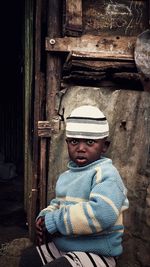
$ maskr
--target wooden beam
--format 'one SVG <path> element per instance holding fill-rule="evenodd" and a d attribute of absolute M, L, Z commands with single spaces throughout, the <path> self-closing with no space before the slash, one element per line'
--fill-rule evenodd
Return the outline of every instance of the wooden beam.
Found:
<path fill-rule="evenodd" d="M 98 60 L 74 59 L 74 57 L 64 63 L 63 73 L 69 73 L 73 71 L 74 70 L 79 71 L 77 70 L 95 71 L 105 71 L 109 70 L 113 71 L 118 70 L 122 71 L 127 69 L 133 72 L 135 72 L 136 66 L 134 62 L 130 61 L 114 61 L 108 60 L 110 61 Z"/>
<path fill-rule="evenodd" d="M 43 136 L 40 140 L 40 173 L 39 190 L 40 200 L 39 207 L 41 211 L 44 207 L 45 209 L 46 203 L 46 199 L 47 193 L 46 191 L 47 177 L 46 167 L 47 163 L 46 165 L 47 160 L 46 162 L 47 154 L 47 142 L 46 138 L 43 138 Z"/>
<path fill-rule="evenodd" d="M 77 1 L 71 0 L 66 0 L 65 13 L 64 33 L 65 35 L 72 36 L 77 36 L 81 35 L 82 31 L 82 0 L 75 0 Z"/>
<path fill-rule="evenodd" d="M 34 10 L 34 6 L 33 1 L 25 1 L 26 5 L 27 13 L 25 29 L 30 31 L 26 33 L 25 52 L 26 50 L 29 58 L 24 57 L 27 61 L 27 66 L 25 62 L 26 73 L 30 83 L 29 88 L 25 88 L 25 95 L 28 91 L 29 94 L 27 98 L 27 94 L 25 98 L 26 99 L 30 100 L 29 106 L 25 106 L 25 120 L 28 119 L 25 130 L 28 135 L 24 137 L 29 141 L 25 142 L 25 165 L 26 163 L 25 170 L 25 177 L 26 179 L 25 184 L 27 188 L 25 188 L 25 196 L 28 202 L 27 205 L 27 213 L 29 229 L 29 236 L 32 241 L 36 240 L 35 239 L 35 221 L 37 214 L 38 183 L 38 147 L 37 124 L 37 120 L 39 120 L 39 109 L 40 111 L 39 104 L 39 84 L 41 84 L 40 68 L 41 60 L 41 55 L 40 53 L 41 49 L 40 45 L 41 41 L 41 12 L 42 0 L 38 0 Z M 32 105 L 33 81 L 33 73 L 35 78 L 34 89 L 34 121 L 31 128 L 31 119 L 33 114 Z M 35 12 L 35 36 L 34 34 L 35 47 L 33 44 L 33 15 Z M 31 137 L 33 133 L 29 133 L 32 126 L 34 131 L 33 145 L 31 150 Z M 35 57 L 34 64 L 33 63 L 33 53 Z M 28 87 L 28 83 L 25 79 L 26 86 Z M 27 90 L 30 89 L 30 91 Z"/>
<path fill-rule="evenodd" d="M 57 114 L 56 105 L 55 106 L 57 92 L 60 90 L 61 70 L 61 60 L 60 55 L 47 53 L 47 59 L 46 80 L 46 120 L 52 120 L 53 116 Z M 48 11 L 47 18 L 48 16 L 47 24 L 47 28 L 48 36 L 50 36 L 52 40 L 53 39 L 61 36 L 61 32 L 62 12 L 62 1 L 58 0 L 49 0 L 48 3 Z"/>
<path fill-rule="evenodd" d="M 48 172 L 47 174 L 47 169 L 48 151 L 49 153 L 48 147 L 48 143 L 49 139 L 51 136 L 51 125 L 49 121 L 38 121 L 38 137 L 40 137 L 39 143 L 40 153 L 40 163 L 39 178 L 40 176 L 39 183 L 39 196 L 40 194 L 39 203 L 39 207 L 41 211 L 46 205 L 46 200 L 47 192 L 46 188 L 47 184 L 47 178 Z"/>
<path fill-rule="evenodd" d="M 62 60 L 59 55 L 50 53 L 47 53 L 46 62 L 47 62 L 46 73 L 46 120 L 52 122 L 55 116 L 57 116 L 58 112 L 56 104 L 57 96 L 57 94 L 60 90 L 61 84 L 61 80 Z M 49 37 L 53 39 L 57 37 L 61 37 L 62 33 L 62 14 L 62 0 L 48 0 L 47 3 L 48 3 L 47 18 L 47 33 Z M 51 171 L 51 156 L 52 155 L 48 154 L 49 158 L 48 160 L 49 162 L 47 166 L 47 174 L 48 172 L 47 181 L 47 192 L 49 191 L 53 193 L 48 194 L 48 199 L 49 201 L 54 194 L 53 180 L 49 179 L 49 174 Z M 55 134 L 55 132 L 52 133 Z"/>
<path fill-rule="evenodd" d="M 74 37 L 54 38 L 54 39 L 47 37 L 46 40 L 46 50 L 52 52 L 72 52 L 73 55 L 79 57 L 79 56 L 84 58 L 88 57 L 93 58 L 114 59 L 133 60 L 134 56 L 133 53 L 136 40 L 136 37 L 130 37 L 116 36 L 108 37 L 98 36 L 84 35 L 81 37 Z"/>

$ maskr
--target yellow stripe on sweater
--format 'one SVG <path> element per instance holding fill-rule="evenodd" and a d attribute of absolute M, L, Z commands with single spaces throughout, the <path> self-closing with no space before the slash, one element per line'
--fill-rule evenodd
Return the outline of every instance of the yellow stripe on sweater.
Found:
<path fill-rule="evenodd" d="M 85 215 L 82 204 L 78 204 L 80 205 L 75 205 L 71 207 L 70 208 L 70 219 L 74 235 L 75 234 L 81 234 L 85 233 L 89 234 L 92 233 L 92 232 L 89 226 L 87 218 Z"/>
<path fill-rule="evenodd" d="M 96 167 L 98 168 L 95 168 L 96 172 L 96 182 L 97 184 L 101 182 L 102 176 L 102 172 L 100 167 Z"/>
<path fill-rule="evenodd" d="M 67 221 L 67 211 L 64 215 L 64 222 L 67 234 L 71 234 L 70 233 Z"/>
<path fill-rule="evenodd" d="M 118 218 L 115 224 L 115 226 L 118 225 L 123 225 L 123 217 L 122 213 L 121 213 Z"/>
<path fill-rule="evenodd" d="M 42 211 L 53 211 L 59 208 L 59 205 L 57 204 L 53 204 L 55 205 L 50 205 L 43 209 Z"/>
<path fill-rule="evenodd" d="M 90 234 L 92 233 L 92 229 L 90 228 L 88 220 L 84 212 L 83 206 L 82 204 L 78 204 L 80 205 L 70 207 L 70 219 L 74 234 Z M 93 224 L 97 231 L 101 231 L 102 229 L 102 228 L 99 222 L 95 217 L 92 209 L 89 203 L 86 204 L 88 214 L 91 219 Z"/>
<path fill-rule="evenodd" d="M 123 215 L 121 212 L 115 224 L 115 226 L 119 225 L 123 225 Z M 119 232 L 123 233 L 124 231 L 124 229 L 121 229 L 116 231 Z"/>

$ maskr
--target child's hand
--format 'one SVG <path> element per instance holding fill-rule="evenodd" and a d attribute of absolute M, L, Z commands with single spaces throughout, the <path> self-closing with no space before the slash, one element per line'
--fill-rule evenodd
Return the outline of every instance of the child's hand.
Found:
<path fill-rule="evenodd" d="M 57 232 L 53 234 L 51 234 L 46 230 L 44 217 L 39 217 L 37 221 L 36 222 L 36 228 L 37 244 L 40 245 L 41 245 L 45 243 L 50 241 L 53 237 L 57 237 L 61 235 L 59 234 L 61 233 Z"/>
<path fill-rule="evenodd" d="M 35 224 L 36 230 L 37 239 L 38 245 L 39 245 L 43 244 L 45 240 L 45 236 L 44 231 L 45 233 L 45 226 L 44 217 L 39 217 Z"/>

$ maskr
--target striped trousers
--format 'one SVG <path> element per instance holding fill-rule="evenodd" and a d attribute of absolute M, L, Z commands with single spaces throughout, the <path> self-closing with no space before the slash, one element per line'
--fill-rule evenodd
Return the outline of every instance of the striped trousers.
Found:
<path fill-rule="evenodd" d="M 106 257 L 92 253 L 86 252 L 72 251 L 74 252 L 63 252 L 57 249 L 53 242 L 48 243 L 41 246 L 37 246 L 36 249 L 39 255 L 43 265 L 47 266 L 51 266 L 78 267 L 115 267 L 116 265 L 116 261 L 114 257 Z"/>

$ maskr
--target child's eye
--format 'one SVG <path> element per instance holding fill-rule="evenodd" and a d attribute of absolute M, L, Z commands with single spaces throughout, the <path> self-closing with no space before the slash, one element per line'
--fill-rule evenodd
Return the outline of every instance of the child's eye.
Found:
<path fill-rule="evenodd" d="M 73 145 L 74 145 L 78 144 L 78 140 L 76 139 L 72 139 L 68 140 L 69 143 Z"/>
<path fill-rule="evenodd" d="M 88 139 L 86 142 L 87 145 L 93 145 L 95 142 L 95 140 Z"/>

